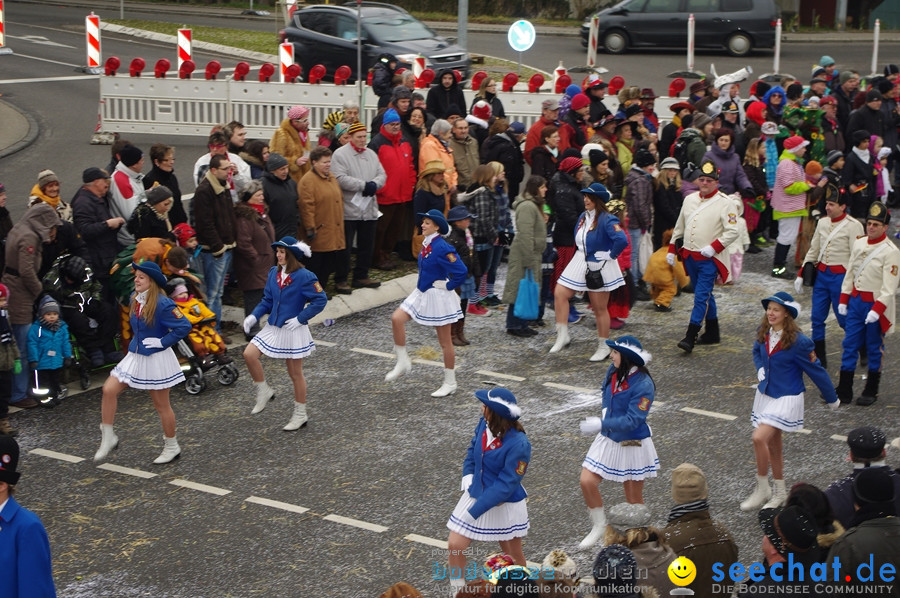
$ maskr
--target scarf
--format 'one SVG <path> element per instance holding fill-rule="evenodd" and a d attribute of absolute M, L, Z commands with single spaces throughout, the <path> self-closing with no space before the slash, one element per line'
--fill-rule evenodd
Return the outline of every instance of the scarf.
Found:
<path fill-rule="evenodd" d="M 365 152 L 368 148 L 364 145 L 361 149 L 352 144 L 349 145 L 358 153 L 362 153 Z"/>
<path fill-rule="evenodd" d="M 558 158 L 559 151 L 558 147 L 556 148 L 552 148 L 546 145 L 544 146 L 547 150 L 554 158 Z"/>
<path fill-rule="evenodd" d="M 249 203 L 246 205 L 248 205 L 259 213 L 259 215 L 263 216 L 264 215 L 265 205 L 264 203 L 258 204 Z"/>
<path fill-rule="evenodd" d="M 40 321 L 41 327 L 46 329 L 52 332 L 56 332 L 60 329 L 62 322 L 61 318 L 56 320 L 58 321 L 51 323 L 47 322 L 42 315 Z"/>
<path fill-rule="evenodd" d="M 709 509 L 708 500 L 704 499 L 699 500 L 674 506 L 671 510 L 668 516 L 667 522 L 671 522 L 684 516 L 690 513 L 694 513 L 704 511 Z"/>
<path fill-rule="evenodd" d="M 857 157 L 859 157 L 862 162 L 866 164 L 870 164 L 870 154 L 868 150 L 863 150 L 853 146 L 852 151 Z"/>
<path fill-rule="evenodd" d="M 44 202 L 48 204 L 55 209 L 59 208 L 60 200 L 60 195 L 54 198 L 47 195 L 43 193 L 39 186 L 35 184 L 31 192 L 31 197 L 37 198 Z"/>

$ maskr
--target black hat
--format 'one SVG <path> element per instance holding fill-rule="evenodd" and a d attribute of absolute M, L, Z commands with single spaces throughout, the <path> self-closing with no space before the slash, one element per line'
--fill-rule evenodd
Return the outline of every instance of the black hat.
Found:
<path fill-rule="evenodd" d="M 392 93 L 391 102 L 395 102 L 400 99 L 412 99 L 412 91 L 407 86 L 403 85 L 399 85 L 394 87 Z"/>
<path fill-rule="evenodd" d="M 844 157 L 844 153 L 839 150 L 831 150 L 826 157 L 827 166 L 831 166 L 839 160 L 839 159 Z"/>
<path fill-rule="evenodd" d="M 870 206 L 866 217 L 866 221 L 870 220 L 879 222 L 886 225 L 890 222 L 890 214 L 885 205 L 879 201 L 875 201 Z"/>
<path fill-rule="evenodd" d="M 847 443 L 854 457 L 861 459 L 880 459 L 884 450 L 886 439 L 885 434 L 879 429 L 869 426 L 863 426 L 853 429 L 847 436 Z"/>
<path fill-rule="evenodd" d="M 603 150 L 597 149 L 590 149 L 588 156 L 590 163 L 591 168 L 595 168 L 599 164 L 605 161 L 609 161 L 609 157 Z"/>
<path fill-rule="evenodd" d="M 146 191 L 146 199 L 148 204 L 155 205 L 173 197 L 172 191 L 164 185 L 157 185 Z"/>
<path fill-rule="evenodd" d="M 66 260 L 62 265 L 60 269 L 63 275 L 72 280 L 78 282 L 84 282 L 87 265 L 85 260 L 79 256 L 73 255 Z"/>
<path fill-rule="evenodd" d="M 100 168 L 96 167 L 89 167 L 83 171 L 82 178 L 83 183 L 87 184 L 99 179 L 107 179 L 111 176 L 104 170 Z"/>
<path fill-rule="evenodd" d="M 888 94 L 894 87 L 896 84 L 886 79 L 885 79 L 878 82 L 877 85 L 878 91 L 883 95 Z"/>
<path fill-rule="evenodd" d="M 641 148 L 635 152 L 634 157 L 634 163 L 640 168 L 644 168 L 652 165 L 656 163 L 656 158 L 645 148 Z"/>
<path fill-rule="evenodd" d="M 464 115 L 464 111 L 459 108 L 455 103 L 450 103 L 445 111 L 444 118 L 448 118 L 451 116 L 460 116 Z"/>
<path fill-rule="evenodd" d="M 857 146 L 861 143 L 870 139 L 871 134 L 868 130 L 863 129 L 857 130 L 852 132 L 851 138 L 854 146 Z"/>
<path fill-rule="evenodd" d="M 525 570 L 520 576 L 516 575 L 512 572 L 500 576 L 491 594 L 492 597 L 500 598 L 511 597 L 530 597 L 539 598 L 541 594 L 538 583 L 531 575 L 529 571 Z"/>
<path fill-rule="evenodd" d="M 888 468 L 874 467 L 868 467 L 859 471 L 854 479 L 852 488 L 855 502 L 860 505 L 871 503 L 892 503 L 895 495 L 893 481 Z"/>
<path fill-rule="evenodd" d="M 698 179 L 701 176 L 709 177 L 718 180 L 719 176 L 719 172 L 717 166 L 712 160 L 704 159 L 699 168 L 699 173 L 696 175 Z"/>
<path fill-rule="evenodd" d="M 887 76 L 900 73 L 900 68 L 895 64 L 887 64 L 884 69 L 884 75 Z"/>
<path fill-rule="evenodd" d="M 639 591 L 634 582 L 637 575 L 638 566 L 633 552 L 625 546 L 618 544 L 614 544 L 601 549 L 594 562 L 592 571 L 598 595 L 611 597 L 616 596 L 633 596 Z"/>
<path fill-rule="evenodd" d="M 755 94 L 757 98 L 762 98 L 771 88 L 771 84 L 761 80 L 756 82 L 756 94 Z"/>
<path fill-rule="evenodd" d="M 803 93 L 803 86 L 799 83 L 795 82 L 788 86 L 786 90 L 786 96 L 788 100 L 795 100 L 801 97 Z"/>
<path fill-rule="evenodd" d="M 797 506 L 790 506 L 785 508 L 763 509 L 758 514 L 759 524 L 763 532 L 778 552 L 783 556 L 790 552 L 805 552 L 817 546 L 817 537 L 819 530 L 812 515 L 806 510 Z"/>
<path fill-rule="evenodd" d="M 0 481 L 5 482 L 10 485 L 14 485 L 18 482 L 20 475 L 16 470 L 19 458 L 19 446 L 13 437 L 5 435 L 0 435 Z"/>
<path fill-rule="evenodd" d="M 879 101 L 883 100 L 882 93 L 877 89 L 871 89 L 866 93 L 865 102 Z"/>
<path fill-rule="evenodd" d="M 463 205 L 457 205 L 449 210 L 446 219 L 450 223 L 455 222 L 469 218 L 474 219 L 478 217 L 469 212 L 467 208 Z"/>
<path fill-rule="evenodd" d="M 123 164 L 128 167 L 132 166 L 138 163 L 143 156 L 143 151 L 132 145 L 126 145 L 119 153 L 120 159 Z"/>
<path fill-rule="evenodd" d="M 278 169 L 288 165 L 288 161 L 280 154 L 276 152 L 271 152 L 266 162 L 266 170 L 269 172 L 273 172 Z"/>
<path fill-rule="evenodd" d="M 642 109 L 640 105 L 636 104 L 632 104 L 625 109 L 624 114 L 626 119 L 631 117 L 642 113 Z"/>

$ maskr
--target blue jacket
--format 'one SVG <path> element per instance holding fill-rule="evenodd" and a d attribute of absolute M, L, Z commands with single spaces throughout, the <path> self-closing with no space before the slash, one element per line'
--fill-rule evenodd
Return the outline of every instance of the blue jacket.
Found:
<path fill-rule="evenodd" d="M 52 567 L 49 541 L 45 528 L 37 515 L 19 505 L 12 496 L 8 500 L 0 514 L 0 561 L 3 565 L 3 572 L 0 576 L 0 596 L 7 598 L 56 598 L 56 593 L 52 573 Z"/>
<path fill-rule="evenodd" d="M 32 324 L 28 334 L 28 363 L 38 363 L 36 370 L 55 370 L 63 367 L 63 360 L 72 356 L 72 349 L 70 344 L 68 327 L 65 322 L 60 322 L 59 328 L 54 332 L 44 327 L 37 321 Z"/>
<path fill-rule="evenodd" d="M 586 261 L 597 262 L 595 251 L 609 251 L 612 259 L 616 259 L 628 245 L 628 236 L 623 230 L 618 218 L 606 212 L 598 211 L 593 228 L 587 233 L 585 252 Z M 586 222 L 586 211 L 580 217 L 576 226 L 576 237 L 578 229 Z"/>
<path fill-rule="evenodd" d="M 473 479 L 468 491 L 469 495 L 477 500 L 469 510 L 469 514 L 476 519 L 492 508 L 504 502 L 517 502 L 526 498 L 527 494 L 521 483 L 531 457 L 531 446 L 526 434 L 514 429 L 508 430 L 498 447 L 485 452 L 482 448 L 482 438 L 487 426 L 485 419 L 481 418 L 477 426 L 463 466 L 463 476 L 473 474 Z"/>
<path fill-rule="evenodd" d="M 251 313 L 259 320 L 263 314 L 269 314 L 268 323 L 280 328 L 289 319 L 296 317 L 304 326 L 312 318 L 323 310 L 327 303 L 327 297 L 315 274 L 305 268 L 300 268 L 288 275 L 291 282 L 282 288 L 278 286 L 277 277 L 279 266 L 274 266 L 269 271 L 264 291 L 263 299 Z"/>
<path fill-rule="evenodd" d="M 423 293 L 433 286 L 434 282 L 441 280 L 449 280 L 447 286 L 448 290 L 452 290 L 462 285 L 468 277 L 468 270 L 454 248 L 442 236 L 436 235 L 428 245 L 423 245 L 418 258 L 418 266 L 419 272 L 417 287 Z"/>
<path fill-rule="evenodd" d="M 655 396 L 655 387 L 650 377 L 645 373 L 637 371 L 628 376 L 614 393 L 612 386 L 612 377 L 616 370 L 615 366 L 610 365 L 605 378 L 602 397 L 602 408 L 607 410 L 602 422 L 601 434 L 616 442 L 642 439 L 652 436 L 646 419 Z"/>
<path fill-rule="evenodd" d="M 141 355 L 149 355 L 169 348 L 188 335 L 191 329 L 192 325 L 172 300 L 160 294 L 158 298 L 152 325 L 148 325 L 144 320 L 132 313 L 130 317 L 130 323 L 134 336 L 130 342 L 128 350 Z M 162 348 L 158 349 L 144 347 L 142 340 L 147 338 L 159 338 L 162 344 Z"/>
<path fill-rule="evenodd" d="M 816 355 L 813 341 L 803 334 L 798 334 L 796 340 L 791 347 L 784 351 L 778 344 L 771 355 L 767 352 L 767 343 L 754 342 L 753 359 L 757 369 L 764 368 L 765 378 L 758 384 L 758 390 L 765 395 L 776 398 L 788 395 L 798 395 L 805 391 L 802 375 L 804 371 L 818 388 L 828 403 L 832 403 L 838 400 L 834 387 L 828 374 Z"/>

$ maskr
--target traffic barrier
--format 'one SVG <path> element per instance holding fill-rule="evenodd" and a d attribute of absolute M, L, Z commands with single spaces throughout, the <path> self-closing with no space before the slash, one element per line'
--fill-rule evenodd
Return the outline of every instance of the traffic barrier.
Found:
<path fill-rule="evenodd" d="M 502 92 L 509 92 L 513 90 L 519 79 L 517 73 L 508 73 L 503 77 L 502 84 Z"/>
<path fill-rule="evenodd" d="M 413 61 L 412 66 L 412 70 L 414 75 L 418 81 L 425 69 L 426 60 L 424 56 L 420 54 Z"/>
<path fill-rule="evenodd" d="M 185 60 L 180 66 L 178 70 L 178 75 L 180 79 L 190 79 L 192 74 L 196 67 L 195 63 L 191 60 Z"/>
<path fill-rule="evenodd" d="M 221 62 L 214 60 L 208 63 L 205 69 L 205 76 L 206 80 L 215 80 L 217 75 L 221 70 Z"/>
<path fill-rule="evenodd" d="M 92 13 L 85 18 L 86 28 L 86 38 L 87 60 L 85 72 L 99 74 L 101 67 L 101 48 L 100 25 L 100 18 Z"/>
<path fill-rule="evenodd" d="M 250 64 L 244 61 L 241 61 L 236 64 L 233 75 L 236 81 L 244 81 L 246 77 L 250 70 Z"/>
<path fill-rule="evenodd" d="M 109 77 L 110 76 L 115 76 L 117 70 L 121 67 L 121 62 L 119 58 L 115 56 L 111 56 L 106 60 L 105 65 L 105 75 Z"/>
<path fill-rule="evenodd" d="M 335 85 L 344 85 L 350 77 L 352 73 L 350 67 L 346 65 L 342 65 L 336 69 L 334 77 L 334 81 Z"/>
<path fill-rule="evenodd" d="M 267 62 L 260 66 L 258 77 L 260 82 L 270 82 L 272 75 L 274 74 L 275 68 L 273 64 Z"/>
<path fill-rule="evenodd" d="M 0 0 L 0 55 L 13 53 L 12 49 L 6 46 L 5 37 L 5 13 L 4 0 Z"/>
<path fill-rule="evenodd" d="M 586 66 L 591 67 L 596 66 L 598 45 L 599 23 L 599 16 L 594 15 L 591 19 L 589 30 L 589 35 L 587 55 L 587 61 Z"/>
<path fill-rule="evenodd" d="M 487 73 L 482 70 L 476 72 L 471 79 L 471 89 L 474 91 L 478 91 L 483 80 L 487 77 Z"/>
<path fill-rule="evenodd" d="M 320 83 L 325 76 L 327 71 L 323 64 L 317 64 L 310 68 L 308 75 L 308 82 L 312 84 L 316 84 Z"/>
<path fill-rule="evenodd" d="M 287 83 L 295 83 L 300 76 L 302 71 L 301 66 L 295 63 L 289 66 L 286 70 L 285 75 L 285 79 Z"/>
<path fill-rule="evenodd" d="M 561 59 L 558 66 L 553 73 L 553 78 L 551 84 L 552 89 L 557 90 L 559 89 L 558 82 L 559 78 L 566 75 L 567 71 L 563 64 Z M 561 91 L 556 91 L 556 93 L 561 93 Z M 562 88 L 565 89 L 565 86 Z"/>
<path fill-rule="evenodd" d="M 171 65 L 170 61 L 164 58 L 158 60 L 155 65 L 154 70 L 154 74 L 156 78 L 165 78 L 168 71 Z"/>
<path fill-rule="evenodd" d="M 129 67 L 129 73 L 131 77 L 140 77 L 142 71 L 146 65 L 144 59 L 137 57 L 132 60 Z"/>
<path fill-rule="evenodd" d="M 536 73 L 529 79 L 528 88 L 529 93 L 537 93 L 543 85 L 545 81 L 545 79 L 543 75 L 539 73 Z"/>
<path fill-rule="evenodd" d="M 287 42 L 279 45 L 280 79 L 282 83 L 286 83 L 286 75 L 288 67 L 294 64 L 294 47 L 292 43 Z"/>
<path fill-rule="evenodd" d="M 184 62 L 192 60 L 192 29 L 178 29 L 177 34 L 177 66 L 180 72 Z"/>

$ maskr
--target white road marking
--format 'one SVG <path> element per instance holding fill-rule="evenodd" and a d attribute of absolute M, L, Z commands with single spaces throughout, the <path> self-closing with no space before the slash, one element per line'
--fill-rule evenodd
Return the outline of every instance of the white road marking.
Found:
<path fill-rule="evenodd" d="M 233 491 L 225 489 L 198 483 L 180 479 L 176 479 L 169 482 L 170 484 L 181 487 L 208 493 L 219 496 L 223 496 L 231 493 Z"/>
<path fill-rule="evenodd" d="M 78 65 L 44 58 L 22 54 L 20 53 L 16 53 L 11 56 L 33 59 L 34 60 L 57 64 L 74 68 L 79 68 L 85 65 Z M 82 79 L 96 79 L 100 77 L 97 75 L 92 76 L 86 75 Z"/>
<path fill-rule="evenodd" d="M 83 80 L 96 80 L 98 76 L 84 75 L 80 75 L 76 76 L 67 76 L 38 78 L 14 79 L 0 80 L 0 85 L 5 85 L 21 83 L 33 83 L 56 82 Z"/>
<path fill-rule="evenodd" d="M 22 36 L 14 36 L 10 35 L 10 39 L 17 39 L 26 41 L 41 45 L 60 47 L 75 49 L 75 46 L 72 46 L 55 42 L 43 36 L 34 36 L 30 35 Z"/>
<path fill-rule="evenodd" d="M 315 340 L 314 338 L 314 342 L 316 346 L 331 347 L 333 347 L 337 345 L 337 343 L 327 341 L 319 340 Z"/>
<path fill-rule="evenodd" d="M 847 437 L 848 436 L 835 434 L 830 436 L 831 439 L 842 442 L 846 442 L 847 441 Z"/>
<path fill-rule="evenodd" d="M 366 349 L 357 347 L 352 347 L 351 351 L 360 353 L 368 355 L 390 358 L 394 358 L 396 356 L 392 353 L 388 353 Z"/>
<path fill-rule="evenodd" d="M 446 540 L 440 540 L 416 534 L 409 534 L 403 537 L 406 540 L 419 543 L 446 550 L 448 547 Z"/>
<path fill-rule="evenodd" d="M 501 373 L 488 370 L 479 370 L 474 373 L 481 375 L 493 377 L 515 381 L 521 382 L 527 379 L 524 377 L 516 376 L 508 374 Z"/>
<path fill-rule="evenodd" d="M 388 530 L 389 528 L 379 525 L 334 514 L 329 514 L 323 518 L 323 519 L 337 523 L 356 527 L 378 533 L 381 533 Z"/>
<path fill-rule="evenodd" d="M 681 409 L 681 411 L 689 413 L 731 421 L 737 419 L 737 416 L 730 415 L 716 412 L 693 408 L 685 407 Z"/>
<path fill-rule="evenodd" d="M 66 454 L 46 449 L 37 448 L 30 451 L 29 453 L 34 455 L 46 457 L 70 463 L 79 463 L 85 460 L 84 458 Z"/>
<path fill-rule="evenodd" d="M 796 430 L 796 432 L 809 435 L 810 434 L 812 434 L 812 430 L 811 430 L 804 428 L 805 429 Z"/>
<path fill-rule="evenodd" d="M 307 512 L 310 509 L 292 504 L 255 496 L 251 496 L 244 501 L 247 502 L 262 505 L 300 514 Z"/>
<path fill-rule="evenodd" d="M 573 386 L 569 385 L 550 382 L 544 382 L 543 386 L 560 390 L 572 391 L 591 394 L 595 394 L 598 390 L 598 389 Z"/>
<path fill-rule="evenodd" d="M 108 463 L 104 463 L 96 467 L 99 469 L 132 476 L 144 479 L 148 479 L 159 476 L 158 474 L 141 470 L 121 466 Z"/>
<path fill-rule="evenodd" d="M 439 367 L 443 368 L 444 364 L 441 362 L 417 358 L 412 360 L 413 363 L 419 364 Z"/>

